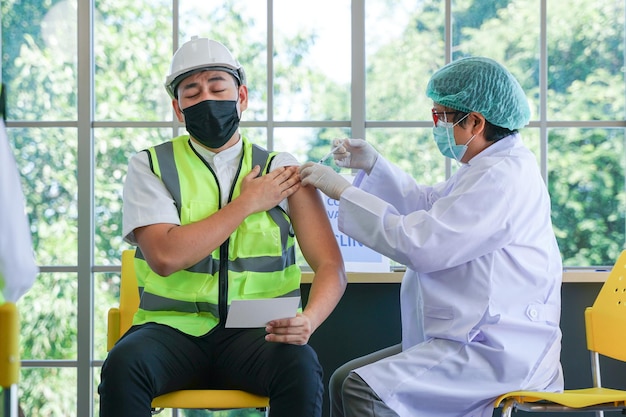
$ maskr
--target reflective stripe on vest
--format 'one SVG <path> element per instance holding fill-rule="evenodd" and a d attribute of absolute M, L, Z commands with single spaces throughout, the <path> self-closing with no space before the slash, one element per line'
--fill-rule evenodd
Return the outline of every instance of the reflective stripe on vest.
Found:
<path fill-rule="evenodd" d="M 196 313 L 205 312 L 210 313 L 214 316 L 218 317 L 218 305 L 216 304 L 205 302 L 191 302 L 171 299 L 147 292 L 144 292 L 144 286 L 138 286 L 141 308 L 148 311 L 174 311 L 186 313 Z M 300 296 L 300 290 L 296 289 L 278 297 L 291 297 Z M 143 255 L 138 247 L 136 250 L 136 257 L 139 257 L 143 259 Z"/>
<path fill-rule="evenodd" d="M 138 247 L 135 262 L 140 294 L 140 307 L 134 319 L 135 324 L 153 321 L 169 325 L 192 335 L 203 335 L 212 329 L 226 313 L 228 306 L 233 299 L 267 298 L 299 295 L 300 271 L 295 258 L 295 238 L 289 218 L 279 206 L 266 212 L 256 213 L 246 218 L 223 245 L 197 264 L 166 277 L 161 277 L 150 270 Z M 190 146 L 186 135 L 150 149 L 149 154 L 153 172 L 160 177 L 172 196 L 177 208 L 182 224 L 197 221 L 210 215 L 220 209 L 221 192 L 215 175 L 209 166 Z M 229 201 L 238 196 L 243 178 L 256 165 L 263 167 L 262 173 L 268 173 L 271 154 L 243 138 L 243 154 L 237 175 L 229 195 Z"/>

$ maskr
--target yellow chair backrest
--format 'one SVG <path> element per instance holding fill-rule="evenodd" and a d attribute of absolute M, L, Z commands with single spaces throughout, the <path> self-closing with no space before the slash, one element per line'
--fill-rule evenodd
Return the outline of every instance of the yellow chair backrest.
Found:
<path fill-rule="evenodd" d="M 135 249 L 129 249 L 122 252 L 122 275 L 120 285 L 120 333 L 118 339 L 129 329 L 133 322 L 133 317 L 139 307 L 139 290 L 137 287 L 137 277 L 135 274 Z"/>
<path fill-rule="evenodd" d="M 120 337 L 131 327 L 134 315 L 138 308 L 139 304 L 139 295 L 134 267 L 134 260 L 135 250 L 125 250 L 122 254 L 120 293 L 120 302 L 119 307 L 110 308 L 108 312 L 107 339 L 107 350 L 111 350 Z"/>
<path fill-rule="evenodd" d="M 6 302 L 0 305 L 0 387 L 6 388 L 18 383 L 19 379 L 20 364 L 19 349 L 19 324 L 17 307 L 14 303 Z"/>
<path fill-rule="evenodd" d="M 135 250 L 125 250 L 122 254 L 122 268 L 121 273 L 120 296 L 120 337 L 131 327 L 132 323 L 133 317 L 139 306 L 139 295 L 136 275 L 134 265 Z"/>
<path fill-rule="evenodd" d="M 603 285 L 592 307 L 588 307 L 585 311 L 587 345 L 588 349 L 618 360 L 626 361 L 626 251 L 623 251 L 614 265 L 607 279 Z"/>

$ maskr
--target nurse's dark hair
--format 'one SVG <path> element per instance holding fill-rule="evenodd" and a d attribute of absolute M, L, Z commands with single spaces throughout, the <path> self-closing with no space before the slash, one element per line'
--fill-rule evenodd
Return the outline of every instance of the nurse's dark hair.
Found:
<path fill-rule="evenodd" d="M 513 130 L 506 128 L 494 125 L 485 119 L 485 140 L 495 142 L 518 131 L 517 129 Z M 468 119 L 467 117 L 464 117 L 469 113 L 457 111 L 454 116 L 454 120 L 455 124 L 460 119 L 459 125 L 463 126 L 467 123 Z"/>

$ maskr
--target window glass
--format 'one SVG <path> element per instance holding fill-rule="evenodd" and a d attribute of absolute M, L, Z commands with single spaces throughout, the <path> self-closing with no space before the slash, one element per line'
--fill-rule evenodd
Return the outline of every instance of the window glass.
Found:
<path fill-rule="evenodd" d="M 94 21 L 95 97 L 95 120 L 122 120 L 135 121 L 172 120 L 170 100 L 164 87 L 165 76 L 169 66 L 172 50 L 171 0 L 95 0 L 96 11 Z"/>
<path fill-rule="evenodd" d="M 366 120 L 383 120 L 387 121 L 410 120 L 430 120 L 430 110 L 433 104 L 425 95 L 426 84 L 433 71 L 444 63 L 444 42 L 443 37 L 444 11 L 444 2 L 431 0 L 422 1 L 414 0 L 404 0 L 396 2 L 376 1 L 366 3 L 365 42 L 366 52 Z"/>
<path fill-rule="evenodd" d="M 452 10 L 452 16 L 453 60 L 468 56 L 485 56 L 501 63 L 507 67 L 520 83 L 525 92 L 531 107 L 531 118 L 536 120 L 539 116 L 539 64 L 540 0 L 526 0 L 483 2 L 477 2 L 465 0 L 454 0 Z"/>
<path fill-rule="evenodd" d="M 524 145 L 532 151 L 537 159 L 538 166 L 542 165 L 541 164 L 540 133 L 539 129 L 527 127 L 519 131 L 522 138 Z"/>
<path fill-rule="evenodd" d="M 252 127 L 240 126 L 240 131 L 241 135 L 246 137 L 249 141 L 257 145 L 269 150 L 268 145 L 268 136 L 267 129 L 258 127 Z M 246 112 L 243 113 L 245 118 Z"/>
<path fill-rule="evenodd" d="M 246 74 L 249 93 L 249 106 L 246 112 L 246 120 L 265 120 L 267 116 L 267 7 L 265 1 L 233 0 L 222 2 L 210 2 L 203 0 L 180 0 L 179 12 L 180 16 L 180 26 L 179 41 L 180 45 L 189 40 L 193 36 L 206 37 L 219 41 L 227 47 L 243 67 Z M 168 57 L 168 63 L 171 58 L 172 52 Z"/>
<path fill-rule="evenodd" d="M 15 157 L 22 180 L 22 186 L 26 201 L 26 210 L 29 217 L 37 264 L 42 265 L 76 265 L 77 255 L 77 143 L 76 130 L 72 128 L 7 128 L 9 140 L 15 151 Z"/>
<path fill-rule="evenodd" d="M 549 130 L 548 164 L 549 168 L 549 189 L 552 199 L 552 216 L 555 230 L 565 266 L 595 266 L 607 265 L 612 266 L 624 247 L 625 222 L 624 215 L 625 211 L 624 174 L 626 167 L 624 149 L 624 129 L 562 128 Z"/>
<path fill-rule="evenodd" d="M 395 164 L 414 178 L 417 182 L 425 184 L 433 184 L 445 180 L 445 159 L 439 151 L 435 143 L 432 132 L 432 128 L 414 128 L 410 129 L 396 128 L 385 128 L 375 129 L 367 130 L 367 141 L 373 145 L 384 157 Z"/>
<path fill-rule="evenodd" d="M 77 63 L 76 0 L 65 0 L 54 2 L 44 2 L 32 0 L 4 1 L 1 5 L 2 26 L 3 30 L 2 43 L 2 80 L 7 92 L 7 120 L 58 120 L 75 120 L 77 116 Z"/>
<path fill-rule="evenodd" d="M 291 0 L 274 0 L 274 72 L 275 120 L 350 120 L 351 36 L 351 2 L 347 0 L 320 0 L 313 2 L 295 2 Z"/>
<path fill-rule="evenodd" d="M 75 368 L 23 368 L 21 372 L 19 391 L 19 400 L 25 416 L 32 417 L 77 417 L 77 372 Z"/>
<path fill-rule="evenodd" d="M 20 314 L 21 337 L 20 346 L 22 359 L 35 360 L 54 359 L 58 360 L 77 359 L 77 277 L 75 273 L 40 273 L 30 291 L 17 302 Z"/>
<path fill-rule="evenodd" d="M 547 20 L 548 74 L 548 118 L 574 121 L 581 120 L 624 120 L 625 97 L 624 92 L 624 0 L 600 0 L 596 2 L 590 2 L 583 0 L 574 0 L 566 2 L 547 2 L 548 12 Z"/>
<path fill-rule="evenodd" d="M 317 161 L 323 156 L 329 152 L 332 147 L 332 139 L 337 138 L 350 137 L 349 129 L 345 128 L 275 128 L 275 150 L 290 153 L 301 163 L 309 161 Z"/>

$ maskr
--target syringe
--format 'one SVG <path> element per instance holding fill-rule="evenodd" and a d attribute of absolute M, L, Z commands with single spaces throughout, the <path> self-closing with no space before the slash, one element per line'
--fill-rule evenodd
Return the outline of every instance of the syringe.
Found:
<path fill-rule="evenodd" d="M 341 144 L 332 148 L 330 152 L 329 152 L 321 158 L 318 162 L 318 163 L 322 163 L 327 160 L 330 156 L 332 156 L 335 151 L 339 149 L 342 145 Z"/>

